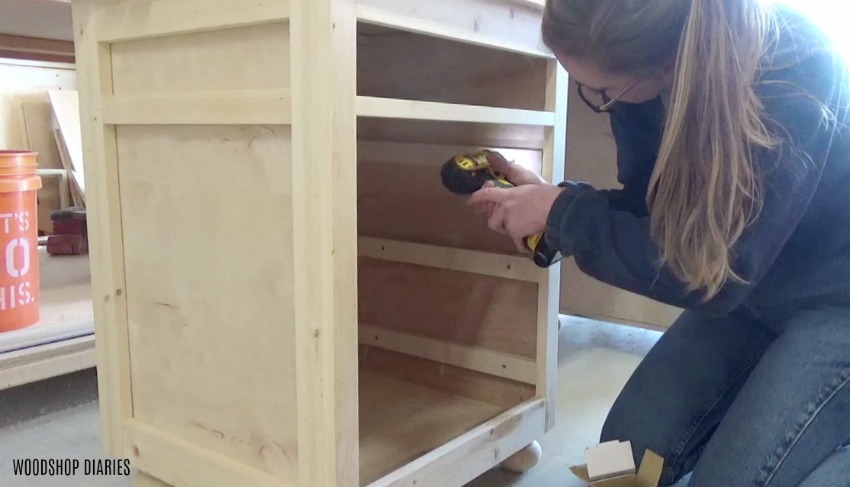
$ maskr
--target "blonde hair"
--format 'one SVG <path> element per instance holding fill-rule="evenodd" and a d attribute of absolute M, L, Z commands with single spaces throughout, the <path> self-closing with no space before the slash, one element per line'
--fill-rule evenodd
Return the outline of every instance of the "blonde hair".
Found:
<path fill-rule="evenodd" d="M 732 248 L 761 209 L 761 186 L 753 160 L 753 152 L 777 144 L 762 118 L 763 107 L 755 91 L 761 60 L 777 29 L 769 10 L 760 0 L 547 0 L 542 29 L 544 42 L 554 51 L 586 60 L 609 73 L 641 74 L 661 70 L 675 60 L 672 91 L 660 150 L 646 195 L 651 217 L 650 234 L 661 250 L 661 261 L 693 291 L 702 288 L 704 300 L 715 296 L 728 280 L 745 281 L 733 271 Z"/>

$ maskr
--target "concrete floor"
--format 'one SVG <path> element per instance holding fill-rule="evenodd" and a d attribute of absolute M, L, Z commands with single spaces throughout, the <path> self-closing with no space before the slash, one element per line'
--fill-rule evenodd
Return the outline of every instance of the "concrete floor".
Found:
<path fill-rule="evenodd" d="M 467 487 L 581 487 L 585 485 L 572 475 L 568 466 L 584 463 L 583 448 L 594 445 L 607 412 L 620 389 L 646 352 L 652 347 L 660 334 L 655 332 L 572 318 L 566 320 L 560 335 L 559 361 L 558 415 L 556 428 L 540 441 L 545 456 L 539 465 L 524 475 L 510 474 L 499 469 L 486 473 Z M 99 427 L 95 376 L 92 370 L 0 392 L 0 487 L 130 487 L 131 479 L 124 477 L 82 477 L 25 478 L 12 476 L 11 458 L 100 458 Z"/>

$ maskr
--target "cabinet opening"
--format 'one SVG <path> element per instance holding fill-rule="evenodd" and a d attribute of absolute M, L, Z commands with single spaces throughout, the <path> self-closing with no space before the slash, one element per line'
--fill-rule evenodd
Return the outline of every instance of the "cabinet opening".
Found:
<path fill-rule="evenodd" d="M 361 117 L 358 146 L 358 298 L 360 379 L 359 390 L 361 486 L 375 482 L 520 404 L 535 398 L 539 285 L 533 264 L 518 254 L 511 240 L 488 229 L 485 219 L 466 206 L 463 199 L 442 187 L 440 166 L 454 155 L 483 147 L 494 148 L 539 173 L 543 154 L 537 149 L 505 149 L 503 140 L 470 139 L 471 145 L 399 142 L 379 138 L 364 128 Z M 440 128 L 437 122 L 428 122 L 431 128 Z"/>
<path fill-rule="evenodd" d="M 537 297 L 536 284 L 414 265 L 361 256 L 359 260 L 359 421 L 361 485 L 369 485 L 428 453 L 464 435 L 474 428 L 535 397 L 536 309 Z"/>
<path fill-rule="evenodd" d="M 382 485 L 382 479 L 509 410 L 536 398 L 540 286 L 545 280 L 529 259 L 518 254 L 512 240 L 487 228 L 486 219 L 465 204 L 465 198 L 443 188 L 439 169 L 451 157 L 484 148 L 498 150 L 522 166 L 541 174 L 548 127 L 554 126 L 554 115 L 545 110 L 548 60 L 431 35 L 359 22 L 357 40 L 357 179 L 360 461 L 361 485 Z"/>
<path fill-rule="evenodd" d="M 357 28 L 357 94 L 362 97 L 374 97 L 530 110 L 544 110 L 547 73 L 547 59 L 530 56 L 382 26 L 359 22 Z"/>

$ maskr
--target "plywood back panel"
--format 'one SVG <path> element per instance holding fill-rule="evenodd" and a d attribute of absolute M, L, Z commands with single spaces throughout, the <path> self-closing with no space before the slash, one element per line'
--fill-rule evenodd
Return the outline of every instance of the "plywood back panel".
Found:
<path fill-rule="evenodd" d="M 536 354 L 537 284 L 384 261 L 362 257 L 359 260 L 359 320 L 362 325 L 383 328 L 428 338 L 531 358 Z"/>
<path fill-rule="evenodd" d="M 244 211 L 256 207 L 279 229 L 292 229 L 290 128 L 281 126 L 121 126 L 116 130 L 120 178 L 134 412 L 135 419 L 293 483 L 297 466 L 293 280 L 291 231 L 268 232 Z"/>
<path fill-rule="evenodd" d="M 358 166 L 358 227 L 361 236 L 391 239 L 461 248 L 486 250 L 497 252 L 517 252 L 511 240 L 490 230 L 483 216 L 475 214 L 472 208 L 465 205 L 465 199 L 450 193 L 441 186 L 438 164 L 432 167 L 425 166 L 361 162 Z"/>
<path fill-rule="evenodd" d="M 441 165 L 453 156 L 478 150 L 473 146 L 454 146 L 431 144 L 413 144 L 378 142 L 361 142 L 358 148 L 358 231 L 361 236 L 399 240 L 458 248 L 517 254 L 513 241 L 488 229 L 485 216 L 477 214 L 465 204 L 465 197 L 452 194 L 443 186 L 440 175 Z M 504 150 L 504 155 L 533 170 L 540 171 L 542 157 L 540 151 L 520 151 Z"/>
<path fill-rule="evenodd" d="M 114 93 L 119 95 L 184 92 L 188 91 L 268 89 L 287 87 L 290 83 L 289 48 L 289 26 L 285 23 L 274 23 L 266 25 L 254 26 L 116 43 L 112 49 Z"/>

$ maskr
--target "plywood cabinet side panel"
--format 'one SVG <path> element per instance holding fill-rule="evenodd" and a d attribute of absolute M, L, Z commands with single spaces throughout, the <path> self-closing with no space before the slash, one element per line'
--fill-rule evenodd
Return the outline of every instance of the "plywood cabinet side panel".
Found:
<path fill-rule="evenodd" d="M 113 72 L 116 95 L 124 95 L 260 89 L 276 89 L 290 87 L 289 27 L 286 22 L 268 24 L 122 42 L 112 44 Z"/>
<path fill-rule="evenodd" d="M 538 295 L 537 284 L 406 264 L 396 263 L 361 257 L 359 261 L 359 320 L 361 324 L 452 343 L 515 355 L 520 357 L 535 358 Z"/>
<path fill-rule="evenodd" d="M 509 39 L 514 44 L 531 50 L 546 51 L 540 36 L 540 21 L 541 13 L 539 7 L 506 0 L 357 0 L 359 5 L 379 8 L 397 14 L 438 23 L 446 28 L 454 29 L 472 36 L 479 35 L 499 39 Z"/>
<path fill-rule="evenodd" d="M 565 314 L 578 315 L 603 320 L 663 330 L 670 326 L 681 310 L 605 284 L 583 273 L 571 258 L 564 262 L 562 271 L 560 312 Z M 576 90 L 570 89 L 567 153 L 565 169 L 565 179 L 585 181 L 600 189 L 622 187 L 617 178 L 617 152 L 608 115 L 593 113 L 577 95 Z"/>
<path fill-rule="evenodd" d="M 295 353 L 293 244 L 290 231 L 269 232 L 264 224 L 272 220 L 279 229 L 292 228 L 291 158 L 291 135 L 289 126 L 120 126 L 117 133 L 133 389 L 134 420 L 293 484 L 297 477 L 297 449 Z M 250 404 L 250 414 L 233 414 Z"/>

